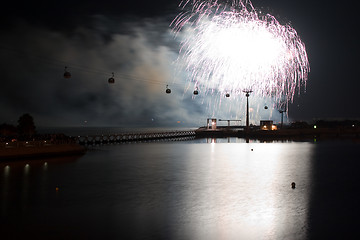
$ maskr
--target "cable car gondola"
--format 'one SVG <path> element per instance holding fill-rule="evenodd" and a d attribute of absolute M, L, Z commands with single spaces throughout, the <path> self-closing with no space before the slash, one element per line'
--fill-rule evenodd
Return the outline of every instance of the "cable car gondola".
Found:
<path fill-rule="evenodd" d="M 171 93 L 171 89 L 168 88 L 168 85 L 166 85 L 166 93 L 169 94 Z"/>
<path fill-rule="evenodd" d="M 227 92 L 225 96 L 228 98 L 230 97 L 230 94 L 228 93 Z"/>
<path fill-rule="evenodd" d="M 193 93 L 194 95 L 198 95 L 198 89 L 196 88 Z"/>
<path fill-rule="evenodd" d="M 68 79 L 71 78 L 71 73 L 67 71 L 67 67 L 65 66 L 64 74 L 64 78 Z"/>
<path fill-rule="evenodd" d="M 108 81 L 109 84 L 114 84 L 115 83 L 114 74 L 115 73 L 112 73 L 112 77 L 109 78 Z"/>

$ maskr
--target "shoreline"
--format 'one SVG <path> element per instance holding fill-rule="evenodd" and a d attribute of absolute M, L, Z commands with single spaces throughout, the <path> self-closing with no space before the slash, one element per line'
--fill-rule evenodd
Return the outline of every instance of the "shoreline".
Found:
<path fill-rule="evenodd" d="M 0 160 L 19 160 L 32 158 L 55 157 L 69 155 L 80 155 L 85 153 L 86 149 L 82 146 L 76 143 L 71 143 L 49 144 L 40 144 L 43 142 L 17 142 L 15 143 L 2 143 L 0 149 Z"/>
<path fill-rule="evenodd" d="M 197 139 L 203 137 L 207 138 L 211 137 L 213 138 L 234 137 L 250 139 L 265 140 L 298 140 L 321 139 L 360 139 L 360 129 L 333 129 L 329 128 L 317 129 L 291 129 L 267 130 L 251 130 L 247 132 L 244 130 L 237 130 L 229 128 L 222 128 L 214 130 L 209 129 L 200 128 L 195 131 Z"/>
<path fill-rule="evenodd" d="M 223 127 L 212 130 L 201 127 L 194 131 L 195 138 L 220 138 L 233 137 L 257 140 L 283 140 L 304 141 L 312 139 L 337 139 L 342 140 L 351 139 L 356 141 L 360 140 L 360 128 L 338 128 L 298 129 L 282 129 L 271 131 L 252 129 L 247 133 L 244 129 Z M 0 142 L 0 161 L 5 160 L 19 160 L 33 158 L 56 157 L 60 156 L 79 155 L 83 154 L 87 151 L 85 146 L 73 140 L 65 139 L 67 140 L 47 141 L 46 140 L 30 141 Z M 142 140 L 140 139 L 134 138 L 129 140 Z"/>

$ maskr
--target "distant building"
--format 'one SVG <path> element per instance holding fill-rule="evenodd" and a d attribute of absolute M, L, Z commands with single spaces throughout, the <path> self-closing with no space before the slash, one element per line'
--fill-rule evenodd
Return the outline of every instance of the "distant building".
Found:
<path fill-rule="evenodd" d="M 273 124 L 273 121 L 271 120 L 260 120 L 260 129 L 263 130 L 277 130 L 277 126 Z"/>
<path fill-rule="evenodd" d="M 216 130 L 217 126 L 217 122 L 216 118 L 208 118 L 207 121 L 207 129 L 209 129 Z"/>

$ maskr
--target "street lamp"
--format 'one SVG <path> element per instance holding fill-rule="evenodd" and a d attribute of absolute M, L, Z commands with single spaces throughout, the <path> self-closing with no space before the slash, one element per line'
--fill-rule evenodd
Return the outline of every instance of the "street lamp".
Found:
<path fill-rule="evenodd" d="M 281 115 L 281 129 L 283 126 L 283 113 L 287 111 L 285 110 L 278 110 Z"/>
<path fill-rule="evenodd" d="M 247 99 L 247 103 L 246 116 L 246 132 L 249 132 L 249 105 L 248 98 L 253 91 L 251 90 L 243 90 L 243 92 L 244 92 Z"/>

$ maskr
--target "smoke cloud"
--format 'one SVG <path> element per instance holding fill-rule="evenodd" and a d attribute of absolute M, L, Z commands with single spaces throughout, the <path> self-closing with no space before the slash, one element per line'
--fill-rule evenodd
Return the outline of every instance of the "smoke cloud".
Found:
<path fill-rule="evenodd" d="M 182 33 L 176 39 L 170 28 L 168 20 L 159 18 L 141 20 L 137 19 L 118 20 L 96 14 L 89 22 L 70 29 L 55 29 L 19 21 L 11 30 L 4 33 L 0 42 L 0 52 L 1 70 L 5 83 L 0 90 L 0 105 L 2 112 L 0 122 L 15 124 L 18 117 L 26 112 L 33 116 L 36 124 L 40 126 L 144 126 L 148 127 L 169 126 L 183 127 L 204 125 L 208 116 L 226 119 L 245 119 L 245 98 L 226 98 L 215 91 L 211 93 L 199 91 L 198 97 L 192 94 L 194 85 L 188 81 L 186 72 L 182 69 L 178 58 L 179 46 L 178 40 Z M 251 118 L 253 122 L 260 120 L 264 102 L 252 99 Z M 65 65 L 72 76 L 68 79 L 63 77 Z M 109 84 L 107 79 L 111 77 L 114 72 L 115 84 Z M 172 90 L 171 94 L 165 94 L 166 86 Z"/>

